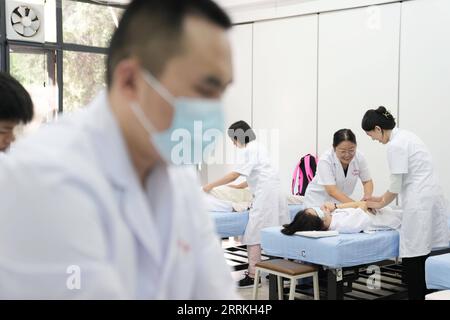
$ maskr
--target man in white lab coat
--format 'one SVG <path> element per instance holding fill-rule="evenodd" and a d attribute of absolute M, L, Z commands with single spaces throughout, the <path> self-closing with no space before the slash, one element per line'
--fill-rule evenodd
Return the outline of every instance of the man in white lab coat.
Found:
<path fill-rule="evenodd" d="M 206 128 L 220 127 L 221 111 L 218 101 L 232 77 L 230 51 L 226 33 L 231 24 L 226 14 L 210 0 L 135 0 L 129 5 L 112 40 L 108 57 L 108 90 L 99 94 L 87 108 L 39 130 L 37 134 L 18 143 L 8 159 L 4 159 L 0 166 L 0 185 L 5 186 L 0 194 L 0 298 L 63 299 L 233 299 L 238 297 L 211 220 L 204 209 L 195 173 L 185 167 L 173 165 L 171 134 L 180 129 L 192 133 L 191 121 L 200 120 Z M 192 139 L 198 142 L 199 137 L 194 134 Z"/>

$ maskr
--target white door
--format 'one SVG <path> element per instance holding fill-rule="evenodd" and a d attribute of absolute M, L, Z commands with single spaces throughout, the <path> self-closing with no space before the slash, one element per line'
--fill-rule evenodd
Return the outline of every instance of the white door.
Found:
<path fill-rule="evenodd" d="M 257 139 L 267 144 L 274 165 L 279 169 L 283 191 L 290 192 L 292 172 L 300 157 L 307 153 L 316 153 L 317 63 L 317 15 L 311 15 L 272 21 L 254 23 L 253 98 L 253 124 L 256 129 Z"/>
<path fill-rule="evenodd" d="M 375 194 L 379 194 L 385 191 L 389 183 L 389 176 L 386 155 L 386 148 L 371 140 L 361 128 L 361 121 L 365 111 L 370 108 L 376 108 L 381 105 L 386 106 L 396 117 L 398 101 L 399 36 L 400 16 L 400 3 L 347 10 L 320 14 L 319 21 L 319 71 L 318 126 L 318 148 L 319 154 L 332 146 L 333 132 L 343 128 L 349 128 L 355 133 L 359 149 L 367 158 L 375 185 Z M 362 189 L 359 183 L 354 196 L 358 197 L 362 195 Z"/>
<path fill-rule="evenodd" d="M 400 127 L 414 132 L 423 139 L 429 148 L 433 156 L 439 178 L 447 197 L 450 198 L 450 171 L 449 164 L 450 150 L 449 146 L 450 132 L 450 27 L 450 0 L 417 0 L 402 3 L 401 63 L 400 70 Z"/>
<path fill-rule="evenodd" d="M 251 113 L 252 107 L 252 42 L 253 24 L 244 24 L 233 27 L 230 32 L 230 39 L 232 48 L 233 70 L 234 74 L 233 78 L 233 82 L 227 90 L 224 97 L 225 123 L 226 130 L 234 121 L 243 120 L 252 125 L 252 117 Z M 209 182 L 214 181 L 230 171 L 234 166 L 230 164 L 234 160 L 235 151 L 231 141 L 225 133 L 224 140 L 217 145 L 217 160 L 215 164 L 209 164 L 207 167 L 207 176 Z"/>

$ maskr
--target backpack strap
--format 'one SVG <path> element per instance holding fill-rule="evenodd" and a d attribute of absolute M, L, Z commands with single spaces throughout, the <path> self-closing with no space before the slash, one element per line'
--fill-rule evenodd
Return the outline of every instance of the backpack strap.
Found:
<path fill-rule="evenodd" d="M 308 180 L 310 181 L 314 178 L 314 174 L 310 165 L 311 158 L 313 158 L 314 157 L 310 154 L 309 154 L 305 156 L 305 169 Z"/>
<path fill-rule="evenodd" d="M 300 161 L 299 165 L 298 178 L 298 190 L 297 195 L 302 195 L 302 193 L 304 193 L 303 187 L 303 183 L 304 177 L 302 169 L 301 171 L 301 166 L 302 160 L 304 164 L 304 159 L 303 157 Z"/>
<path fill-rule="evenodd" d="M 294 196 L 295 194 L 295 187 L 297 180 L 301 160 L 300 160 L 294 170 L 292 180 L 291 191 Z"/>

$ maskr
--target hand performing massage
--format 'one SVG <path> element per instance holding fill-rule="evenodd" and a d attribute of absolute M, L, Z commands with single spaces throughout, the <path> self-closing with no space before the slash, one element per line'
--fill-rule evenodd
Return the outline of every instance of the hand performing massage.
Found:
<path fill-rule="evenodd" d="M 384 229 L 398 229 L 401 224 L 401 219 L 402 211 L 387 207 L 380 209 L 369 209 L 365 201 L 353 202 L 338 204 L 328 202 L 319 207 L 312 207 L 298 212 L 293 221 L 289 224 L 283 225 L 282 233 L 288 235 L 292 235 L 296 232 L 301 231 L 317 231 L 334 230 L 343 233 L 358 233 L 362 231 L 370 231 Z"/>

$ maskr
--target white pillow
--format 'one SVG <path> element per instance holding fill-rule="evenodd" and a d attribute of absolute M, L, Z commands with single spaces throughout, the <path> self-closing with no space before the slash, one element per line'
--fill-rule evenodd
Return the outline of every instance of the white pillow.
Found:
<path fill-rule="evenodd" d="M 210 194 L 219 199 L 222 200 L 230 201 L 235 203 L 244 202 L 252 202 L 253 197 L 251 191 L 247 188 L 243 189 L 239 189 L 233 188 L 226 186 L 221 186 L 211 190 Z"/>

